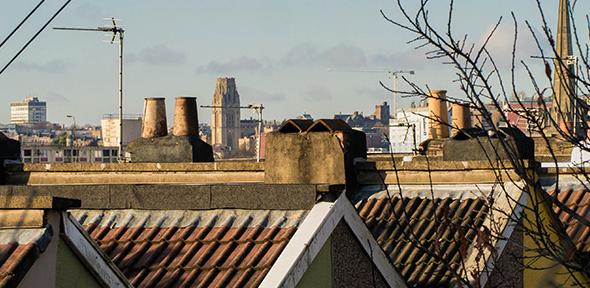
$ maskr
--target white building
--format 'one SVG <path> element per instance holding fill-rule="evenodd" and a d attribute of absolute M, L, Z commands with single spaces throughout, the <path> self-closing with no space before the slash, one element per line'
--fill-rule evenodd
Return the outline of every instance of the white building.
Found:
<path fill-rule="evenodd" d="M 391 152 L 400 154 L 411 153 L 415 150 L 412 149 L 417 149 L 419 144 L 428 139 L 428 130 L 429 126 L 428 121 L 428 107 L 418 107 L 414 108 L 406 108 L 397 114 L 397 119 L 390 119 L 390 131 L 389 135 L 392 148 Z M 414 142 L 414 131 L 416 137 Z"/>
<path fill-rule="evenodd" d="M 103 144 L 104 146 L 117 147 L 119 146 L 119 141 L 120 123 L 118 115 L 110 114 L 105 115 L 101 121 L 101 133 Z M 123 146 L 125 146 L 132 141 L 141 137 L 142 121 L 141 116 L 124 115 L 123 120 Z"/>
<path fill-rule="evenodd" d="M 47 111 L 46 102 L 40 100 L 36 97 L 26 97 L 23 101 L 17 102 L 13 102 L 10 104 L 11 108 L 11 113 L 10 124 L 33 124 L 42 123 L 46 122 L 46 117 Z"/>
<path fill-rule="evenodd" d="M 46 145 L 23 145 L 21 148 L 21 158 L 23 163 L 116 163 L 117 159 L 118 147 L 91 146 L 77 147 L 78 146 L 69 147 Z"/>

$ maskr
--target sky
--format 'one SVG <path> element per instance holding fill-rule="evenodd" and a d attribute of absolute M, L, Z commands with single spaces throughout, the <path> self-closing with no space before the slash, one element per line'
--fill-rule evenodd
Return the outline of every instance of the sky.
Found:
<path fill-rule="evenodd" d="M 317 118 L 330 118 L 333 114 L 360 111 L 371 115 L 376 104 L 386 101 L 391 102 L 391 94 L 380 86 L 379 81 L 390 84 L 387 73 L 354 72 L 358 70 L 375 69 L 416 70 L 410 79 L 420 85 L 449 90 L 449 94 L 459 94 L 452 71 L 438 61 L 425 61 L 424 50 L 415 50 L 413 44 L 406 44 L 413 36 L 389 23 L 380 15 L 380 10 L 396 20 L 401 16 L 394 0 L 331 0 L 317 1 L 309 0 L 287 1 L 265 0 L 235 1 L 225 0 L 134 0 L 104 1 L 73 0 L 51 25 L 61 27 L 94 27 L 109 24 L 104 18 L 115 16 L 125 30 L 124 99 L 125 114 L 142 114 L 144 97 L 166 97 L 170 125 L 175 96 L 196 96 L 199 105 L 211 104 L 216 77 L 235 77 L 242 104 L 264 104 L 265 119 L 283 120 L 308 113 Z M 75 115 L 78 124 L 99 124 L 102 114 L 117 113 L 117 45 L 109 44 L 110 36 L 103 33 L 58 31 L 47 28 L 0 78 L 0 123 L 9 123 L 9 103 L 32 95 L 48 102 L 48 122 L 69 123 L 66 114 Z M 510 12 L 514 11 L 519 21 L 529 20 L 537 29 L 540 17 L 534 0 L 456 0 L 455 23 L 457 35 L 467 34 L 472 41 L 478 43 L 500 17 L 504 17 L 503 25 L 491 44 L 500 61 L 508 59 L 512 38 Z M 4 65 L 65 1 L 46 0 L 39 10 L 6 45 L 0 48 L 0 65 Z M 0 38 L 4 38 L 39 1 L 12 1 L 0 10 Z M 436 0 L 430 7 L 434 22 L 440 25 L 446 16 L 448 1 Z M 550 23 L 555 23 L 557 0 L 543 1 Z M 522 55 L 537 54 L 530 37 L 522 36 Z M 199 109 L 199 122 L 210 122 L 210 110 Z M 252 111 L 242 111 L 242 118 L 257 117 Z M 577 9 L 588 12 L 590 3 L 581 3 Z M 415 1 L 403 1 L 411 9 L 415 9 Z M 419 99 L 403 99 L 402 106 Z M 402 90 L 405 84 L 398 82 Z"/>

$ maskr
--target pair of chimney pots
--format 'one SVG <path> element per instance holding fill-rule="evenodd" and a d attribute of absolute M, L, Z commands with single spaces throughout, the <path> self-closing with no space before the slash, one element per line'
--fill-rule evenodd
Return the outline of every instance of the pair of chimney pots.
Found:
<path fill-rule="evenodd" d="M 145 98 L 142 128 L 142 138 L 153 138 L 167 136 L 168 133 L 167 126 L 165 102 L 165 98 Z M 173 136 L 198 136 L 198 119 L 196 97 L 176 97 L 175 106 L 174 117 Z"/>
<path fill-rule="evenodd" d="M 430 128 L 429 139 L 436 139 L 447 138 L 450 136 L 449 131 L 449 126 L 451 126 L 453 134 L 457 133 L 461 129 L 471 128 L 471 112 L 468 103 L 454 103 L 451 105 L 452 113 L 452 118 L 450 123 L 448 117 L 447 95 L 446 97 L 447 91 L 443 90 L 431 90 L 428 97 L 429 117 L 429 122 Z"/>

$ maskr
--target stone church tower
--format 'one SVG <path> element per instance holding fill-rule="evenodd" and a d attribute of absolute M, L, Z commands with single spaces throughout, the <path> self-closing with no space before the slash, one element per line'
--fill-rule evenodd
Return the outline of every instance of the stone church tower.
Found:
<path fill-rule="evenodd" d="M 573 77 L 575 74 L 575 63 L 567 58 L 573 55 L 572 37 L 570 19 L 570 8 L 568 0 L 559 0 L 559 8 L 556 46 L 557 58 L 554 63 L 554 79 L 553 88 L 554 92 L 553 99 L 552 116 L 555 121 L 562 126 L 577 130 L 578 127 L 573 127 L 575 121 L 580 119 L 575 119 L 579 111 L 576 111 L 576 104 L 573 100 L 577 96 Z"/>
<path fill-rule="evenodd" d="M 215 91 L 213 97 L 213 103 L 211 127 L 211 145 L 224 147 L 229 155 L 236 153 L 239 148 L 240 126 L 240 101 L 234 78 L 217 78 Z"/>

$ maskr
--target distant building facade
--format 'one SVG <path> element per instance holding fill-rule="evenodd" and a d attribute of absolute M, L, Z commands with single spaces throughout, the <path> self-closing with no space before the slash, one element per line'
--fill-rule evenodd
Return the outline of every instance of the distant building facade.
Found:
<path fill-rule="evenodd" d="M 417 149 L 419 144 L 428 139 L 429 120 L 428 117 L 428 105 L 421 105 L 423 106 L 402 109 L 398 114 L 396 119 L 390 119 L 390 130 L 389 134 L 391 146 L 391 152 L 400 154 L 413 153 L 414 149 Z"/>
<path fill-rule="evenodd" d="M 382 104 L 379 104 L 375 106 L 374 118 L 379 121 L 383 124 L 387 125 L 389 123 L 390 115 L 390 107 L 387 102 L 383 102 Z"/>
<path fill-rule="evenodd" d="M 258 120 L 250 117 L 249 119 L 244 119 L 240 120 L 240 136 L 241 138 L 256 135 L 256 131 L 258 126 Z"/>
<path fill-rule="evenodd" d="M 13 124 L 35 124 L 42 123 L 46 122 L 47 109 L 46 102 L 40 100 L 36 97 L 26 97 L 23 101 L 15 102 L 10 103 L 11 112 L 10 123 Z"/>
<path fill-rule="evenodd" d="M 87 146 L 81 147 L 75 146 L 71 147 L 54 145 L 21 145 L 21 161 L 24 163 L 86 163 L 117 163 L 118 146 L 111 147 L 99 146 Z"/>
<path fill-rule="evenodd" d="M 215 107 L 212 110 L 211 133 L 211 145 L 220 149 L 230 155 L 239 150 L 239 139 L 241 134 L 240 119 L 240 101 L 234 78 L 218 78 L 216 84 L 212 105 Z"/>
<path fill-rule="evenodd" d="M 119 135 L 120 123 L 118 115 L 110 114 L 106 114 L 101 121 L 101 131 L 103 144 L 104 146 L 119 147 Z M 141 116 L 135 115 L 125 115 L 123 118 L 123 139 L 122 143 L 124 147 L 125 146 L 132 141 L 141 137 L 142 121 Z"/>

